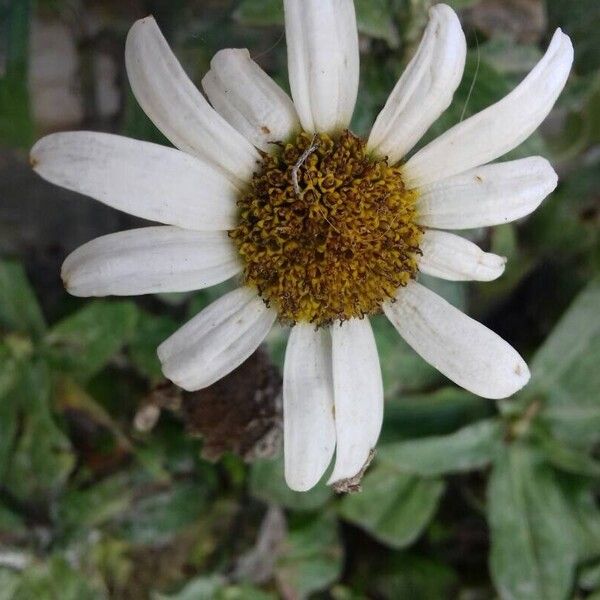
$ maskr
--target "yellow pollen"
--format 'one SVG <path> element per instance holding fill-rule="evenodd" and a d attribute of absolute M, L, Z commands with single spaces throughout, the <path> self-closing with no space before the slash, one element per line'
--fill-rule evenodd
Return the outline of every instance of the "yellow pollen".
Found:
<path fill-rule="evenodd" d="M 309 322 L 319 326 L 380 312 L 382 303 L 391 298 L 399 287 L 405 286 L 416 273 L 422 230 L 415 222 L 417 191 L 405 189 L 400 168 L 366 155 L 365 142 L 346 130 L 336 139 L 324 134 L 301 133 L 289 143 L 282 144 L 277 153 L 264 155 L 260 170 L 255 173 L 249 188 L 238 201 L 239 225 L 229 233 L 236 244 L 244 264 L 243 276 L 246 284 L 255 288 L 266 303 L 275 308 L 283 323 Z"/>

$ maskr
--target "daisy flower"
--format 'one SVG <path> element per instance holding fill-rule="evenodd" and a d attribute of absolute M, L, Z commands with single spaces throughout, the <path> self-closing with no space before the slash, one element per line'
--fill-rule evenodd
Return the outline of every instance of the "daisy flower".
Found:
<path fill-rule="evenodd" d="M 194 291 L 237 276 L 241 285 L 207 307 L 157 349 L 165 375 L 186 390 L 208 387 L 237 367 L 256 350 L 276 321 L 291 326 L 284 367 L 284 448 L 286 481 L 294 490 L 308 490 L 320 480 L 336 452 L 329 484 L 352 478 L 363 469 L 378 439 L 383 417 L 383 388 L 376 345 L 368 317 L 383 312 L 411 347 L 453 382 L 484 398 L 507 398 L 527 383 L 530 371 L 522 358 L 508 343 L 416 281 L 419 272 L 454 281 L 490 281 L 502 275 L 505 258 L 485 252 L 461 236 L 446 231 L 496 225 L 528 215 L 557 186 L 557 175 L 542 157 L 491 163 L 523 142 L 547 116 L 567 80 L 574 54 L 569 38 L 557 29 L 544 56 L 526 78 L 504 99 L 460 123 L 406 159 L 412 148 L 450 103 L 463 74 L 467 44 L 456 14 L 445 4 L 434 6 L 421 44 L 388 99 L 366 141 L 348 131 L 356 100 L 359 80 L 359 46 L 353 0 L 284 0 L 291 99 L 251 58 L 247 50 L 229 49 L 218 52 L 201 84 L 208 101 L 186 75 L 151 16 L 135 23 L 128 34 L 125 66 L 138 103 L 175 148 L 103 133 L 71 132 L 54 134 L 40 140 L 31 151 L 32 167 L 48 181 L 89 196 L 132 215 L 166 224 L 107 235 L 85 244 L 66 258 L 61 275 L 69 292 L 80 297 Z"/>

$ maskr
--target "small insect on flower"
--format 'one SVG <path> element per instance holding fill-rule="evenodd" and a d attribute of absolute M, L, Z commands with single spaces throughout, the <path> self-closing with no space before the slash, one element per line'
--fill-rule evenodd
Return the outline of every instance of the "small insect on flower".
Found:
<path fill-rule="evenodd" d="M 284 0 L 291 100 L 244 50 L 221 50 L 201 83 L 210 104 L 186 76 L 151 16 L 134 23 L 126 43 L 126 65 L 131 86 L 141 107 L 177 149 L 101 133 L 77 132 L 53 134 L 39 141 L 31 152 L 33 166 L 42 177 L 134 215 L 167 224 L 113 234 L 89 242 L 66 258 L 62 273 L 68 291 L 77 296 L 125 295 L 196 290 L 239 276 L 240 287 L 210 305 L 157 349 L 166 376 L 186 390 L 204 389 L 232 371 L 254 352 L 276 321 L 291 326 L 284 371 L 284 433 L 285 477 L 291 489 L 308 490 L 320 480 L 336 452 L 330 484 L 353 478 L 363 468 L 377 442 L 383 418 L 383 389 L 377 350 L 368 317 L 383 312 L 414 350 L 458 385 L 485 398 L 507 398 L 527 383 L 530 373 L 522 357 L 502 339 L 417 282 L 419 272 L 454 281 L 490 281 L 503 274 L 505 258 L 485 252 L 461 236 L 443 231 L 489 226 L 508 222 L 532 212 L 557 185 L 557 175 L 541 156 L 489 164 L 522 143 L 547 116 L 567 80 L 574 54 L 569 37 L 557 30 L 544 57 L 510 95 L 455 126 L 405 160 L 413 147 L 450 103 L 463 74 L 467 44 L 456 14 L 445 4 L 434 6 L 421 44 L 378 117 L 367 141 L 348 131 L 358 91 L 359 48 L 353 0 Z"/>

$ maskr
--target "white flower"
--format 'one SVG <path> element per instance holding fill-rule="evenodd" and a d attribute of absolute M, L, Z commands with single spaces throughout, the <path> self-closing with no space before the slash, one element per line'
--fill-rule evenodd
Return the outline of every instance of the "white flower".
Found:
<path fill-rule="evenodd" d="M 187 390 L 198 390 L 228 374 L 255 351 L 277 319 L 294 322 L 287 349 L 284 374 L 284 440 L 286 480 L 293 490 L 306 490 L 317 484 L 337 451 L 330 483 L 354 476 L 360 471 L 377 441 L 383 417 L 383 385 L 374 337 L 366 314 L 383 311 L 405 340 L 426 360 L 457 384 L 481 396 L 495 399 L 510 396 L 529 381 L 528 367 L 516 351 L 493 332 L 462 313 L 414 280 L 416 270 L 445 279 L 489 281 L 502 275 L 505 260 L 446 230 L 503 224 L 532 212 L 556 186 L 557 176 L 543 157 L 488 164 L 523 142 L 546 117 L 567 80 L 573 56 L 571 40 L 558 29 L 544 57 L 514 91 L 499 102 L 455 126 L 400 165 L 401 161 L 450 103 L 464 71 L 466 44 L 457 16 L 446 4 L 434 6 L 422 43 L 376 121 L 366 146 L 347 132 L 357 96 L 360 53 L 352 0 L 284 0 L 292 101 L 243 50 L 223 50 L 216 55 L 202 83 L 213 109 L 185 74 L 151 17 L 135 22 L 127 39 L 126 64 L 131 86 L 145 112 L 177 149 L 102 133 L 78 132 L 53 134 L 39 141 L 31 152 L 33 166 L 42 177 L 134 215 L 167 224 L 103 236 L 74 251 L 64 263 L 63 278 L 70 293 L 80 296 L 122 295 L 198 290 L 242 273 L 242 286 L 213 303 L 161 345 L 158 351 L 165 375 Z"/>

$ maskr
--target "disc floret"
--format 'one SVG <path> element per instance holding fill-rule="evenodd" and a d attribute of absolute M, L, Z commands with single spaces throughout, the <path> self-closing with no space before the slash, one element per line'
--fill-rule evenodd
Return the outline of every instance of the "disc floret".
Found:
<path fill-rule="evenodd" d="M 378 313 L 383 302 L 391 298 L 399 287 L 406 285 L 416 274 L 422 230 L 416 223 L 416 191 L 406 189 L 399 166 L 390 166 L 385 159 L 377 159 L 367 154 L 364 142 L 348 131 L 335 138 L 325 134 L 302 133 L 274 153 L 264 155 L 261 167 L 255 174 L 247 191 L 239 199 L 239 225 L 230 233 L 244 262 L 243 276 L 246 284 L 255 288 L 264 300 L 278 311 L 281 320 L 286 323 L 309 322 L 317 326 Z"/>

